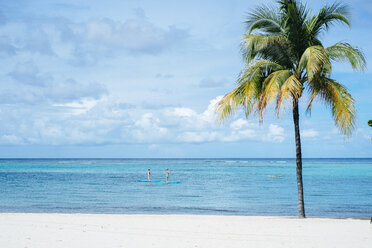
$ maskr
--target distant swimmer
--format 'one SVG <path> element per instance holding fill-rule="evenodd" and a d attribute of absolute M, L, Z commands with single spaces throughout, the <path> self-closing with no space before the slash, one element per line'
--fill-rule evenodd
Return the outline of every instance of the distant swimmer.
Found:
<path fill-rule="evenodd" d="M 169 175 L 171 174 L 169 170 L 167 168 L 166 171 L 166 183 L 168 183 Z"/>
<path fill-rule="evenodd" d="M 151 172 L 149 168 L 147 174 L 148 178 L 148 181 L 150 181 Z"/>

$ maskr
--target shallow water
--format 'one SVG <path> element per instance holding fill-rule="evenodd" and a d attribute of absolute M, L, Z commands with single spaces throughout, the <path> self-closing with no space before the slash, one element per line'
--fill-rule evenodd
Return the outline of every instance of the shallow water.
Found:
<path fill-rule="evenodd" d="M 262 215 L 297 216 L 297 191 L 295 169 L 295 161 L 291 159 L 21 159 L 1 159 L 0 164 L 0 212 L 120 213 L 183 214 Z M 303 164 L 305 205 L 308 216 L 334 217 L 372 217 L 372 159 L 305 159 Z M 146 179 L 148 167 L 152 172 L 152 179 L 164 181 L 166 167 L 171 170 L 170 181 L 180 181 L 180 184 L 166 184 L 162 182 L 145 183 L 136 181 Z"/>

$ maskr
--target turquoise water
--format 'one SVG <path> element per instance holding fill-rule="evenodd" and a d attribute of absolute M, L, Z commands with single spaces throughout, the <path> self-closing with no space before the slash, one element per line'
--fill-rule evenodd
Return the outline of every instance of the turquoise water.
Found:
<path fill-rule="evenodd" d="M 297 216 L 297 191 L 295 169 L 295 161 L 291 159 L 21 159 L 0 159 L 0 212 L 102 213 L 153 214 L 208 214 Z M 372 217 L 372 159 L 305 159 L 303 167 L 304 180 L 305 205 L 308 216 L 335 217 Z M 166 167 L 171 171 L 170 181 L 181 181 L 179 184 L 164 184 Z M 163 181 L 150 183 L 136 181 L 147 179 L 147 168 L 152 170 L 152 179 Z"/>

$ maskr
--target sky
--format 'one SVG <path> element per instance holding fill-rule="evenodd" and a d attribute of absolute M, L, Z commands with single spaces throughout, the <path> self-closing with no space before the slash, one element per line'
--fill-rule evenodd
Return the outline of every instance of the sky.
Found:
<path fill-rule="evenodd" d="M 261 4 L 275 4 L 275 1 L 231 0 L 182 1 L 122 0 L 99 1 L 95 0 L 54 1 L 22 0 L 12 1 L 0 0 L 0 157 L 5 158 L 254 158 L 295 158 L 294 130 L 290 106 L 277 118 L 271 106 L 266 113 L 262 124 L 255 115 L 246 118 L 241 111 L 220 125 L 216 120 L 215 105 L 222 96 L 233 89 L 237 78 L 244 65 L 241 58 L 240 45 L 245 29 L 244 21 L 248 13 Z M 367 69 L 363 72 L 354 72 L 348 64 L 334 64 L 332 76 L 346 86 L 356 100 L 357 112 L 356 127 L 351 138 L 344 137 L 334 124 L 330 109 L 319 101 L 314 103 L 311 116 L 305 113 L 306 95 L 300 103 L 300 122 L 303 156 L 308 158 L 347 157 L 372 157 L 372 128 L 367 125 L 367 121 L 372 118 L 372 86 L 370 57 L 372 59 L 372 2 L 368 0 L 343 1 L 349 5 L 351 10 L 351 29 L 343 25 L 332 26 L 331 30 L 320 37 L 327 47 L 339 41 L 347 42 L 362 49 L 367 59 Z M 333 1 L 307 1 L 307 5 L 315 13 L 325 4 Z"/>

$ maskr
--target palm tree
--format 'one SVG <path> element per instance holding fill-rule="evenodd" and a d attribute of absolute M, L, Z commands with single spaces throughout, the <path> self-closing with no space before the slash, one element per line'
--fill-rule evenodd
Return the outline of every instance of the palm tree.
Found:
<path fill-rule="evenodd" d="M 277 8 L 265 6 L 259 7 L 249 14 L 246 22 L 247 26 L 247 33 L 243 35 L 242 52 L 245 62 L 245 66 L 237 81 L 237 88 L 226 94 L 218 104 L 217 111 L 220 121 L 225 120 L 240 108 L 244 108 L 246 118 L 254 111 L 259 115 L 260 123 L 263 119 L 263 114 L 270 102 L 275 101 L 275 108 L 279 117 L 280 110 L 287 103 L 292 107 L 295 136 L 296 152 L 296 167 L 298 198 L 298 214 L 299 218 L 305 218 L 305 213 L 303 193 L 301 143 L 299 124 L 299 100 L 304 93 L 309 93 L 309 101 L 306 109 L 310 113 L 313 101 L 318 98 L 330 107 L 335 123 L 346 136 L 350 135 L 355 123 L 355 113 L 354 100 L 344 85 L 331 78 L 332 66 L 332 61 L 348 61 L 354 70 L 364 70 L 366 63 L 365 58 L 360 50 L 347 43 L 340 42 L 325 48 L 319 38 L 320 35 L 329 29 L 331 25 L 338 22 L 350 26 L 348 17 L 349 13 L 347 6 L 340 3 L 325 6 L 315 15 L 311 15 L 311 11 L 302 2 L 295 0 L 279 0 Z"/>
<path fill-rule="evenodd" d="M 372 120 L 369 120 L 368 123 L 368 125 L 372 127 Z"/>

